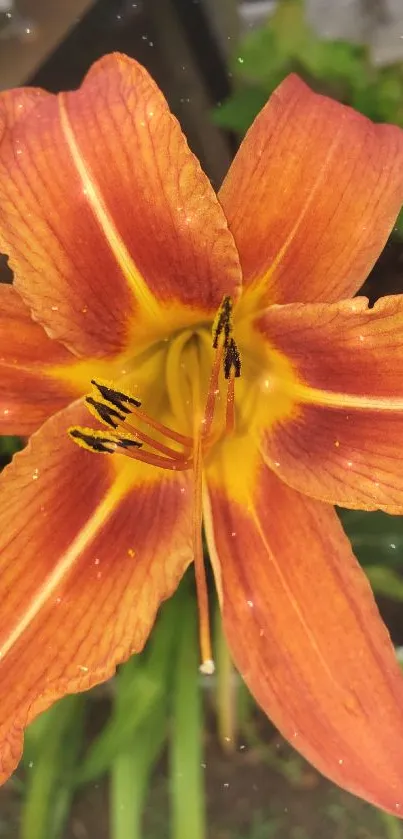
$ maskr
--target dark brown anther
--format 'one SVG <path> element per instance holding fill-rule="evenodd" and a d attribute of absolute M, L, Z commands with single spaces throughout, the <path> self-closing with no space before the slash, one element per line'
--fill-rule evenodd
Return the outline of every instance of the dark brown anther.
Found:
<path fill-rule="evenodd" d="M 111 437 L 102 436 L 95 432 L 92 435 L 89 429 L 71 428 L 69 431 L 69 435 L 82 446 L 87 449 L 99 453 L 108 453 L 112 454 L 116 452 L 117 448 L 126 449 L 133 447 L 142 448 L 142 443 L 131 438 Z"/>
<path fill-rule="evenodd" d="M 91 435 L 84 432 L 79 429 L 71 429 L 68 434 L 74 439 L 79 441 L 87 448 L 100 453 L 109 453 L 113 454 L 115 450 L 115 447 L 111 448 L 107 447 L 113 445 L 112 441 L 107 438 L 103 438 Z"/>
<path fill-rule="evenodd" d="M 136 440 L 128 438 L 119 438 L 114 441 L 118 446 L 124 449 L 125 448 L 136 447 L 140 448 L 142 447 L 142 443 Z"/>
<path fill-rule="evenodd" d="M 235 379 L 241 376 L 241 360 L 239 351 L 237 346 L 235 340 L 231 337 L 224 356 L 224 373 L 225 379 L 229 379 L 233 375 Z"/>
<path fill-rule="evenodd" d="M 126 417 L 126 413 L 122 413 L 102 402 L 96 400 L 92 397 L 87 397 L 85 401 L 88 404 L 94 407 L 99 418 L 112 427 L 116 429 L 119 423 L 114 421 L 116 419 L 120 422 L 124 421 Z"/>
<path fill-rule="evenodd" d="M 223 347 L 227 347 L 228 345 L 232 330 L 232 310 L 233 306 L 231 297 L 225 296 L 218 311 L 216 321 L 213 328 L 213 348 L 217 350 L 219 337 L 224 333 Z"/>
<path fill-rule="evenodd" d="M 141 401 L 122 392 L 111 388 L 94 380 L 91 380 L 91 384 L 95 386 L 103 398 L 109 402 L 118 410 L 126 414 L 131 413 L 131 409 L 126 406 L 130 405 L 137 407 L 141 407 Z"/>

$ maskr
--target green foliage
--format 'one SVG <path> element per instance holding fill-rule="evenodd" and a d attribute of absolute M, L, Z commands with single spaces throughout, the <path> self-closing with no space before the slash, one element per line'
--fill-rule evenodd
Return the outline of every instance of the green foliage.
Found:
<path fill-rule="evenodd" d="M 0 469 L 10 460 L 14 453 L 22 448 L 22 443 L 19 437 L 13 436 L 0 436 Z"/>
<path fill-rule="evenodd" d="M 84 695 L 66 697 L 55 705 L 31 725 L 26 733 L 24 759 L 26 770 L 26 782 L 21 821 L 20 839 L 59 839 L 68 814 L 75 786 L 75 772 L 79 759 L 82 746 L 85 702 Z"/>
<path fill-rule="evenodd" d="M 232 96 L 216 110 L 213 117 L 216 124 L 235 131 L 243 135 L 274 89 L 290 73 L 295 71 L 318 91 L 326 93 L 353 107 L 377 122 L 388 122 L 403 126 L 403 63 L 387 67 L 376 67 L 370 63 L 368 48 L 343 41 L 321 40 L 309 27 L 305 18 L 303 0 L 280 0 L 276 11 L 264 26 L 246 36 L 238 46 L 231 68 L 235 79 L 235 88 Z M 399 216 L 397 231 L 403 236 L 403 217 Z"/>
<path fill-rule="evenodd" d="M 193 602 L 189 599 L 184 604 L 180 628 L 177 624 L 179 640 L 177 659 L 174 665 L 174 678 L 172 698 L 172 714 L 170 744 L 170 799 L 172 815 L 171 839 L 207 839 L 204 794 L 203 747 L 204 725 L 198 667 L 200 659 L 197 632 L 196 614 Z"/>
<path fill-rule="evenodd" d="M 341 510 L 340 517 L 355 553 L 366 572 L 375 593 L 399 602 L 403 602 L 403 516 L 390 516 L 385 513 Z"/>
<path fill-rule="evenodd" d="M 371 512 L 344 510 L 339 511 L 343 525 L 352 544 L 355 553 L 364 567 L 373 566 L 380 564 L 396 571 L 403 568 L 403 517 L 397 516 L 391 516 L 382 512 Z"/>

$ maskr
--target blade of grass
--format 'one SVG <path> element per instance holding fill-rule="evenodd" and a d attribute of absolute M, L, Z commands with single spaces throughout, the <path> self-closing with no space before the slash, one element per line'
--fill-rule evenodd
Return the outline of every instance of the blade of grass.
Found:
<path fill-rule="evenodd" d="M 130 667 L 131 662 L 122 669 L 116 680 L 115 721 L 119 722 L 121 715 L 129 713 L 128 702 L 133 703 L 133 698 L 138 696 L 138 683 L 139 675 L 146 675 L 157 688 L 157 700 L 148 706 L 147 712 L 141 726 L 136 725 L 130 738 L 116 754 L 111 764 L 111 839 L 141 839 L 141 829 L 144 807 L 151 771 L 164 745 L 167 733 L 167 699 L 171 677 L 171 662 L 176 633 L 176 626 L 181 623 L 182 594 L 178 593 L 169 603 L 165 604 L 152 635 L 145 655 L 138 659 L 141 670 Z"/>
<path fill-rule="evenodd" d="M 160 693 L 160 685 L 151 681 L 149 675 L 143 671 L 140 662 L 138 667 L 131 667 L 130 670 L 133 676 L 132 683 L 133 688 L 131 702 L 129 706 L 127 699 L 119 708 L 115 708 L 109 721 L 104 727 L 100 734 L 90 747 L 78 774 L 77 783 L 81 784 L 96 780 L 108 770 L 116 755 L 125 750 L 136 731 L 143 725 L 151 710 L 155 705 Z M 117 676 L 116 681 L 116 691 L 119 696 L 119 681 Z"/>
<path fill-rule="evenodd" d="M 172 812 L 172 839 L 206 839 L 203 764 L 203 724 L 201 698 L 201 692 L 199 688 L 199 652 L 196 629 L 197 623 L 193 601 L 188 597 L 184 607 L 180 634 L 178 655 L 175 665 L 175 675 L 172 700 L 173 710 L 170 743 L 170 793 Z"/>
<path fill-rule="evenodd" d="M 121 667 L 115 679 L 116 690 L 114 707 L 111 718 L 90 748 L 80 770 L 78 780 L 80 784 L 94 780 L 107 771 L 116 757 L 127 749 L 127 744 L 133 740 L 153 710 L 157 710 L 160 699 L 165 691 L 166 672 L 170 669 L 170 665 L 177 618 L 178 598 L 172 598 L 162 609 L 145 653 L 133 657 Z"/>
<path fill-rule="evenodd" d="M 167 711 L 166 704 L 162 702 L 152 713 L 131 744 L 129 749 L 120 753 L 113 762 L 111 769 L 111 839 L 142 839 L 142 820 L 151 772 L 163 748 L 167 733 Z"/>
<path fill-rule="evenodd" d="M 88 708 L 88 697 L 82 696 L 76 710 L 74 721 L 74 725 L 70 726 L 66 734 L 68 738 L 68 748 L 64 748 L 63 777 L 63 782 L 55 799 L 53 811 L 51 836 L 61 837 L 70 812 L 72 802 L 77 785 L 77 772 L 83 748 L 84 730 L 86 712 Z"/>
<path fill-rule="evenodd" d="M 21 839 L 57 839 L 57 831 L 61 826 L 61 812 L 56 816 L 60 802 L 60 796 L 68 802 L 73 786 L 73 766 L 77 756 L 77 738 L 81 741 L 83 718 L 82 707 L 85 700 L 80 694 L 66 697 L 46 713 L 46 724 L 41 718 L 40 725 L 34 734 L 32 746 L 29 747 L 32 756 L 28 770 L 26 791 L 21 822 Z M 72 743 L 74 743 L 74 749 L 70 750 Z M 28 731 L 28 741 L 30 736 Z"/>

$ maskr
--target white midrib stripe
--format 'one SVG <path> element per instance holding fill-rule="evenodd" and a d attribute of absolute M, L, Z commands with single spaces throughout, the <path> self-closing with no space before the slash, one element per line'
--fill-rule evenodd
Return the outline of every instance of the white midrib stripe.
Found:
<path fill-rule="evenodd" d="M 61 127 L 75 167 L 82 183 L 84 193 L 106 240 L 117 262 L 129 284 L 133 289 L 136 298 L 150 318 L 154 319 L 161 312 L 158 303 L 145 282 L 132 258 L 111 217 L 104 199 L 97 185 L 91 177 L 84 158 L 81 152 L 68 116 L 65 100 L 65 94 L 59 94 L 58 98 Z"/>
<path fill-rule="evenodd" d="M 329 407 L 343 409 L 394 412 L 403 411 L 403 397 L 380 397 L 351 394 L 340 392 L 334 392 L 316 388 L 301 384 L 295 383 L 292 387 L 290 395 L 299 403 L 316 405 L 324 407 Z"/>
<path fill-rule="evenodd" d="M 20 619 L 8 634 L 0 649 L 0 660 L 4 660 L 5 656 L 9 653 L 38 615 L 44 606 L 55 594 L 60 584 L 73 567 L 85 549 L 92 541 L 116 505 L 118 496 L 116 491 L 116 487 L 112 486 L 103 500 L 97 507 L 91 517 L 82 528 L 73 541 L 68 549 L 58 561 L 51 573 L 47 576 L 32 598 L 28 607 Z"/>

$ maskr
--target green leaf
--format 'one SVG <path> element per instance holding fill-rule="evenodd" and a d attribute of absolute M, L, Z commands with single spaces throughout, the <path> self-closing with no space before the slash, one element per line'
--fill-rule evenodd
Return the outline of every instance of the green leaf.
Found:
<path fill-rule="evenodd" d="M 213 122 L 217 125 L 223 128 L 233 130 L 241 134 L 245 133 L 267 100 L 267 95 L 264 90 L 257 87 L 250 86 L 241 88 L 233 93 L 233 95 L 213 111 Z"/>
<path fill-rule="evenodd" d="M 354 551 L 363 566 L 374 565 L 383 565 L 393 569 L 403 569 L 403 516 L 389 516 L 385 513 L 341 510 L 339 514 Z"/>
<path fill-rule="evenodd" d="M 193 603 L 189 600 L 184 611 L 183 620 L 180 630 L 179 654 L 175 663 L 175 678 L 173 692 L 173 703 L 170 745 L 170 791 L 172 810 L 172 829 L 169 835 L 174 839 L 206 839 L 203 760 L 203 733 L 204 729 L 199 681 L 199 649 L 197 635 L 197 616 Z"/>
<path fill-rule="evenodd" d="M 142 818 L 148 791 L 148 785 L 153 767 L 161 753 L 166 740 L 168 727 L 166 695 L 154 708 L 152 712 L 130 742 L 126 746 L 126 750 L 119 753 L 112 762 L 111 769 L 111 839 L 142 839 Z"/>
<path fill-rule="evenodd" d="M 403 602 L 403 579 L 399 576 L 395 570 L 386 566 L 371 565 L 366 567 L 366 573 L 370 581 L 372 587 L 375 593 L 382 595 L 399 602 Z"/>
<path fill-rule="evenodd" d="M 0 439 L 0 458 L 6 457 L 7 458 L 11 458 L 12 455 L 23 447 L 23 443 L 19 437 L 13 436 L 2 436 Z"/>
<path fill-rule="evenodd" d="M 126 752 L 128 743 L 132 742 L 134 738 L 151 715 L 158 709 L 161 698 L 165 695 L 167 673 L 170 669 L 170 661 L 176 632 L 178 609 L 178 600 L 176 596 L 163 607 L 160 617 L 155 626 L 145 654 L 135 656 L 120 668 L 116 678 L 116 702 L 110 719 L 89 749 L 78 776 L 79 784 L 96 779 L 105 772 L 120 753 Z"/>
<path fill-rule="evenodd" d="M 21 821 L 21 839 L 59 839 L 69 808 L 75 785 L 75 772 L 82 740 L 84 717 L 84 697 L 79 694 L 62 699 L 41 717 L 37 724 L 28 728 L 26 735 L 26 749 L 30 752 L 31 758 L 27 765 L 27 782 Z"/>
<path fill-rule="evenodd" d="M 231 64 L 234 75 L 249 83 L 253 83 L 263 87 L 271 87 L 275 75 L 285 75 L 287 62 L 277 49 L 277 42 L 272 30 L 269 26 L 266 28 L 258 29 L 246 37 L 241 43 Z"/>

